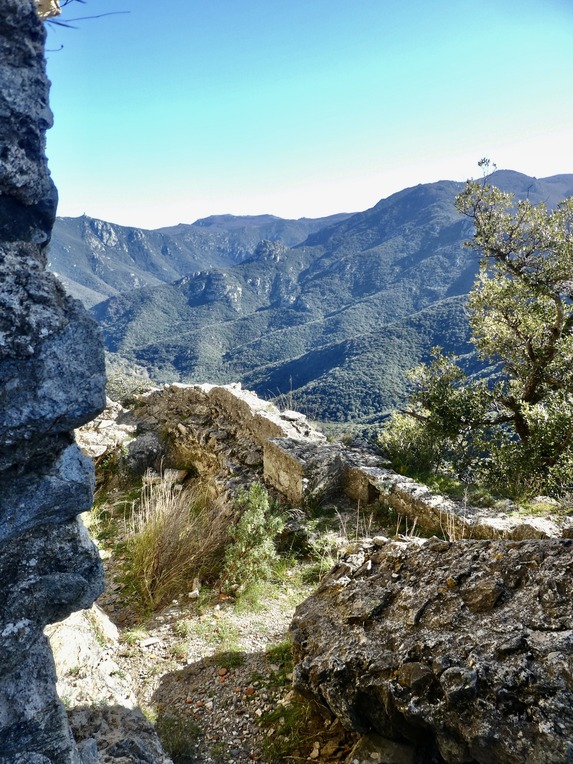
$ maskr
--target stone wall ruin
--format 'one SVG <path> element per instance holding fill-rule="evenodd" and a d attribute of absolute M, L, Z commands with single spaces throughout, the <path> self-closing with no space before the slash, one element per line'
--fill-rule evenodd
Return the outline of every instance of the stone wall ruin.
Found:
<path fill-rule="evenodd" d="M 128 448 L 134 454 L 154 440 L 157 450 L 156 466 L 183 469 L 193 467 L 201 473 L 215 475 L 221 486 L 261 479 L 294 507 L 332 498 L 343 499 L 350 504 L 364 508 L 375 503 L 384 505 L 410 529 L 415 522 L 417 528 L 427 534 L 435 533 L 456 539 L 469 538 L 569 538 L 573 536 L 573 517 L 528 516 L 518 512 L 516 507 L 477 507 L 436 494 L 425 486 L 390 469 L 381 456 L 371 449 L 329 441 L 301 413 L 281 410 L 237 384 L 221 386 L 176 384 L 152 391 L 138 398 L 131 414 L 123 418 L 135 428 L 138 437 Z"/>

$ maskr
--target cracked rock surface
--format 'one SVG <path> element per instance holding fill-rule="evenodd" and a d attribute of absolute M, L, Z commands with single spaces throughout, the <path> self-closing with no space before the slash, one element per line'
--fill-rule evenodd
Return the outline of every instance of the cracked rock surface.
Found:
<path fill-rule="evenodd" d="M 56 675 L 51 651 L 43 627 L 90 605 L 103 589 L 103 572 L 99 555 L 76 515 L 91 506 L 94 468 L 74 443 L 72 429 L 95 416 L 103 407 L 105 379 L 103 353 L 97 327 L 78 302 L 67 297 L 53 276 L 46 272 L 45 248 L 49 240 L 56 210 L 57 196 L 45 158 L 45 131 L 51 124 L 44 60 L 44 31 L 33 0 L 0 0 L 0 511 L 0 763 L 5 764 L 79 764 L 84 761 L 71 734 L 65 710 L 56 693 Z"/>
<path fill-rule="evenodd" d="M 339 563 L 323 582 L 319 590 L 297 608 L 291 628 L 295 654 L 295 687 L 326 705 L 347 728 L 401 747 L 403 761 L 494 764 L 559 764 L 573 760 L 573 540 L 486 541 L 447 542 L 433 538 L 424 543 L 410 541 L 390 542 L 383 540 Z"/>

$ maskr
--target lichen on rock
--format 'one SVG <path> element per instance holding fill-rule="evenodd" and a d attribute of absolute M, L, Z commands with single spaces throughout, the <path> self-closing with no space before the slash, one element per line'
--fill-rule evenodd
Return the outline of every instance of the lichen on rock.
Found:
<path fill-rule="evenodd" d="M 97 551 L 76 516 L 91 505 L 93 486 L 93 466 L 74 444 L 73 428 L 95 416 L 105 404 L 105 377 L 103 353 L 97 326 L 77 302 L 67 297 L 53 276 L 46 272 L 45 249 L 55 217 L 57 195 L 49 173 L 45 153 L 45 131 L 51 124 L 44 56 L 45 33 L 33 0 L 0 0 L 0 275 L 0 581 L 0 763 L 80 764 L 83 760 L 71 734 L 64 707 L 57 696 L 53 658 L 43 631 L 46 624 L 61 620 L 77 609 L 89 607 L 103 589 L 103 571 Z"/>
<path fill-rule="evenodd" d="M 291 627 L 295 654 L 295 687 L 325 704 L 347 729 L 401 745 L 411 761 L 486 764 L 563 764 L 573 756 L 573 618 L 570 607 L 573 594 L 573 540 L 479 541 L 446 542 L 432 538 L 424 543 L 410 541 L 388 542 L 365 551 L 358 559 L 343 560 L 322 583 L 320 590 L 298 607 Z"/>

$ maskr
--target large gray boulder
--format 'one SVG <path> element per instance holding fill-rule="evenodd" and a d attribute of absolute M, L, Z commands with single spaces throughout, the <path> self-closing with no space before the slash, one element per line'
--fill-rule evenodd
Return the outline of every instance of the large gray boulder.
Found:
<path fill-rule="evenodd" d="M 103 589 L 103 570 L 96 550 L 76 516 L 91 505 L 94 468 L 74 444 L 72 429 L 94 417 L 104 406 L 105 375 L 103 353 L 96 325 L 77 302 L 67 297 L 54 277 L 46 271 L 45 251 L 55 216 L 57 197 L 45 160 L 45 130 L 51 125 L 44 57 L 45 31 L 37 16 L 34 0 L 0 0 L 0 281 L 0 763 L 79 764 L 82 759 L 70 732 L 65 711 L 57 696 L 54 665 L 49 645 L 43 634 L 44 627 L 90 605 Z"/>
<path fill-rule="evenodd" d="M 573 540 L 479 541 L 446 542 L 434 538 L 423 544 L 405 541 L 382 543 L 347 557 L 328 575 L 318 591 L 298 607 L 291 627 L 296 661 L 295 686 L 328 707 L 346 726 L 370 739 L 365 749 L 375 752 L 378 761 L 398 761 L 384 757 L 389 746 L 400 751 L 399 761 L 496 764 L 563 764 L 573 761 Z"/>

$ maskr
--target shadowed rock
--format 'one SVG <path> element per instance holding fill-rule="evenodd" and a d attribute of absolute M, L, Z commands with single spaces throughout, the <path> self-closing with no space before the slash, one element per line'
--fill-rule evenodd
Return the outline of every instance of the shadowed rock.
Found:
<path fill-rule="evenodd" d="M 103 408 L 105 380 L 103 354 L 97 327 L 77 302 L 67 297 L 53 276 L 46 271 L 44 250 L 55 218 L 57 195 L 48 171 L 45 153 L 45 131 L 51 124 L 43 51 L 45 34 L 32 0 L 0 0 L 0 309 L 0 627 L 0 763 L 5 764 L 78 764 L 82 760 L 69 730 L 65 711 L 56 694 L 54 665 L 49 645 L 43 634 L 44 626 L 90 605 L 103 589 L 103 570 L 96 550 L 76 516 L 91 505 L 94 468 L 74 444 L 72 429 L 93 417 Z"/>
<path fill-rule="evenodd" d="M 573 677 L 571 657 L 573 653 L 573 540 L 558 540 L 446 542 L 431 538 L 428 542 L 384 542 L 344 559 L 324 580 L 319 590 L 298 607 L 291 627 L 296 661 L 295 687 L 326 705 L 348 727 L 367 737 L 400 744 L 406 761 L 493 764 L 563 764 L 573 758 Z"/>

